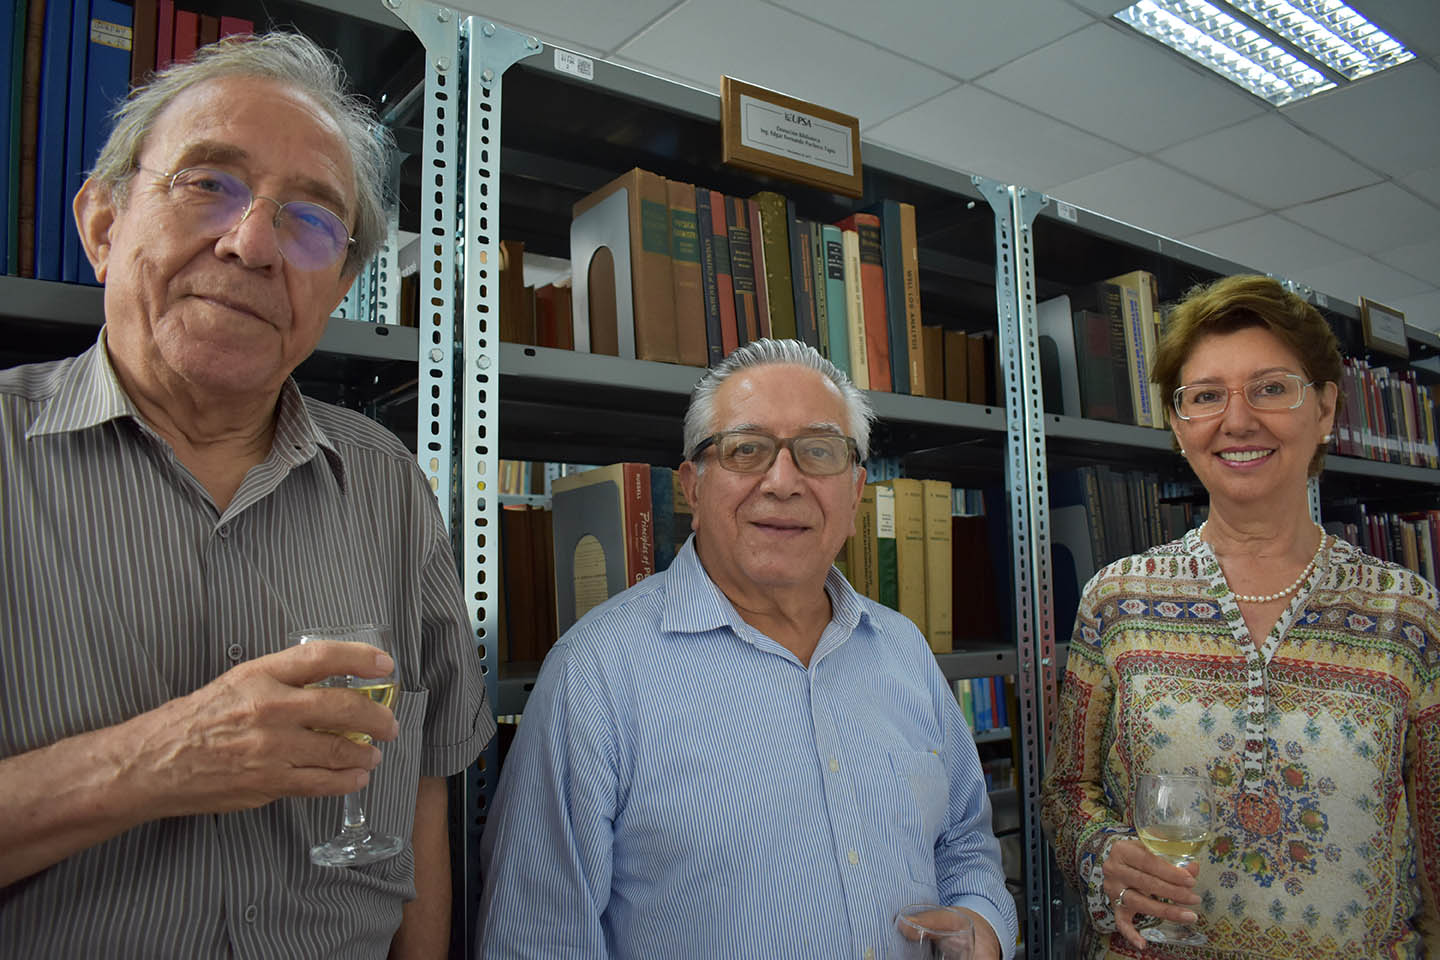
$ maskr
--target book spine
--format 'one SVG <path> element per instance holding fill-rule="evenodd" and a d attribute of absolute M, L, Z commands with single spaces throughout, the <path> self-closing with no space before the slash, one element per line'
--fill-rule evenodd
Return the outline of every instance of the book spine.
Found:
<path fill-rule="evenodd" d="M 197 48 L 216 42 L 219 38 L 219 17 L 202 13 L 199 18 L 198 42 Z"/>
<path fill-rule="evenodd" d="M 859 241 L 860 277 L 864 300 L 864 331 L 870 389 L 889 392 L 892 388 L 889 333 L 880 227 L 877 217 L 871 214 L 853 214 L 846 222 L 853 222 Z"/>
<path fill-rule="evenodd" d="M 180 63 L 188 62 L 192 59 L 198 44 L 199 26 L 199 16 L 197 12 L 182 9 L 176 7 L 174 21 L 173 62 Z"/>
<path fill-rule="evenodd" d="M 951 557 L 951 484 L 944 480 L 922 480 L 924 536 L 924 581 L 926 638 L 932 650 L 938 654 L 953 651 L 953 605 Z"/>
<path fill-rule="evenodd" d="M 760 338 L 770 338 L 772 329 L 769 302 L 769 291 L 767 279 L 767 258 L 764 241 L 762 216 L 759 206 L 753 199 L 747 203 L 750 227 L 751 247 L 754 260 L 756 317 L 758 330 Z"/>
<path fill-rule="evenodd" d="M 670 254 L 668 197 L 664 179 L 650 171 L 633 170 L 629 182 L 630 195 L 632 294 L 634 305 L 634 333 L 637 358 L 670 363 L 680 363 L 676 331 L 674 287 Z"/>
<path fill-rule="evenodd" d="M 847 346 L 851 369 L 851 377 L 855 386 L 861 389 L 870 389 L 868 354 L 865 338 L 864 295 L 861 279 L 860 251 L 858 233 L 852 229 L 842 229 L 843 264 L 847 311 Z"/>
<path fill-rule="evenodd" d="M 254 25 L 252 20 L 239 17 L 221 15 L 220 20 L 220 37 L 222 38 L 233 35 L 250 35 L 254 33 Z"/>
<path fill-rule="evenodd" d="M 673 561 L 676 552 L 674 530 L 676 515 L 674 508 L 674 472 L 670 467 L 650 466 L 650 490 L 653 521 L 654 570 L 657 574 L 667 569 Z"/>
<path fill-rule="evenodd" d="M 19 193 L 16 218 L 18 227 L 17 251 L 19 276 L 34 277 L 34 246 L 37 144 L 40 106 L 39 102 L 44 38 L 45 0 L 30 0 L 24 39 L 24 64 L 21 103 Z"/>
<path fill-rule="evenodd" d="M 811 256 L 812 236 L 815 223 L 805 218 L 796 217 L 790 224 L 793 287 L 796 292 L 796 339 L 818 348 L 812 261 Z"/>
<path fill-rule="evenodd" d="M 898 538 L 895 495 L 893 488 L 877 484 L 875 488 L 876 511 L 877 567 L 878 601 L 891 609 L 899 610 Z"/>
<path fill-rule="evenodd" d="M 84 130 L 82 145 L 85 170 L 93 167 L 110 132 L 112 111 L 127 95 L 130 63 L 133 10 L 128 4 L 114 0 L 92 0 L 86 84 Z M 81 283 L 99 283 L 87 259 L 82 256 L 76 266 Z"/>
<path fill-rule="evenodd" d="M 15 0 L 9 0 L 0 11 L 0 63 L 5 71 L 8 88 L 0 92 L 0 274 L 7 274 L 9 265 L 11 213 L 15 212 L 11 196 L 11 175 L 18 157 L 12 157 L 12 149 L 19 146 L 11 127 L 12 117 L 12 100 L 20 88 L 14 67 L 21 59 L 25 11 L 23 4 L 17 4 Z"/>
<path fill-rule="evenodd" d="M 899 204 L 891 199 L 880 202 L 874 215 L 878 223 L 881 285 L 883 292 L 887 324 L 885 330 L 889 355 L 889 368 L 893 393 L 911 393 L 907 338 L 904 281 L 902 261 Z M 865 237 L 862 231 L 862 261 L 864 256 Z"/>
<path fill-rule="evenodd" d="M 718 299 L 721 321 L 722 345 L 722 356 L 727 356 L 739 347 L 741 333 L 737 324 L 729 235 L 728 230 L 725 197 L 720 191 L 710 190 L 710 203 Z"/>
<path fill-rule="evenodd" d="M 743 343 L 754 342 L 759 336 L 756 312 L 754 260 L 749 225 L 748 204 L 745 199 L 737 197 L 727 197 L 727 221 L 734 295 L 739 336 Z"/>
<path fill-rule="evenodd" d="M 896 478 L 888 482 L 894 491 L 897 559 L 898 610 L 915 624 L 923 635 L 929 638 L 926 599 L 924 497 L 921 481 L 909 478 Z"/>
<path fill-rule="evenodd" d="M 826 319 L 831 361 L 849 377 L 851 374 L 848 314 L 848 297 L 846 296 L 843 241 L 840 229 L 830 224 L 820 225 L 824 250 L 826 305 Z"/>
<path fill-rule="evenodd" d="M 655 572 L 654 531 L 649 465 L 636 463 L 624 463 L 623 475 L 624 514 L 626 526 L 626 586 L 633 586 Z"/>
<path fill-rule="evenodd" d="M 52 0 L 46 6 L 37 118 L 34 228 L 35 274 L 36 279 L 60 281 L 63 241 L 63 219 L 66 159 L 65 125 L 67 109 L 66 91 L 69 75 L 72 13 L 70 0 Z"/>
<path fill-rule="evenodd" d="M 174 0 L 157 0 L 157 29 L 154 67 L 157 72 L 166 68 L 173 62 L 175 30 L 175 9 Z"/>
<path fill-rule="evenodd" d="M 59 214 L 62 238 L 61 243 L 60 279 L 65 282 L 78 282 L 80 277 L 79 266 L 82 254 L 78 231 L 72 221 L 71 202 L 78 193 L 85 179 L 83 141 L 85 108 L 86 70 L 89 50 L 90 0 L 74 0 L 68 81 L 66 95 L 64 178 Z"/>
<path fill-rule="evenodd" d="M 720 298 L 717 275 L 716 248 L 716 238 L 713 230 L 710 191 L 706 188 L 696 187 L 695 200 L 697 215 L 697 231 L 700 248 L 707 351 L 707 365 L 712 366 L 720 362 L 725 356 L 724 342 L 721 330 Z"/>
<path fill-rule="evenodd" d="M 789 221 L 786 198 L 775 191 L 761 191 L 751 198 L 751 206 L 759 210 L 761 228 L 759 233 L 764 263 L 764 275 L 771 336 L 777 339 L 794 339 L 796 332 L 796 306 L 792 288 L 792 276 L 789 249 Z"/>
<path fill-rule="evenodd" d="M 817 348 L 826 359 L 831 358 L 830 331 L 827 317 L 828 307 L 828 294 L 826 280 L 826 266 L 823 231 L 823 225 L 813 221 L 809 223 L 809 264 L 812 270 L 811 285 L 814 308 L 814 320 L 816 331 Z"/>
<path fill-rule="evenodd" d="M 1121 287 L 1127 366 L 1127 382 L 1130 387 L 1136 426 L 1150 426 L 1154 424 L 1149 387 L 1147 382 L 1148 358 L 1146 351 L 1143 316 L 1141 310 L 1138 290 L 1127 284 L 1116 284 Z"/>
<path fill-rule="evenodd" d="M 918 240 L 914 205 L 903 202 L 899 204 L 901 247 L 900 268 L 903 274 L 905 327 L 909 373 L 910 394 L 922 396 L 932 395 L 932 386 L 928 381 L 919 285 Z"/>
<path fill-rule="evenodd" d="M 707 362 L 706 315 L 703 299 L 695 188 L 687 183 L 670 180 L 666 183 L 678 360 L 685 365 L 705 366 Z"/>

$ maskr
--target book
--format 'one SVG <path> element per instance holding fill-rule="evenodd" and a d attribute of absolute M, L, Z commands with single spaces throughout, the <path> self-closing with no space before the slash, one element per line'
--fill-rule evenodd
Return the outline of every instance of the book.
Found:
<path fill-rule="evenodd" d="M 626 190 L 629 219 L 631 290 L 633 302 L 635 351 L 638 359 L 675 363 L 679 362 L 675 317 L 675 306 L 670 253 L 668 201 L 664 179 L 653 173 L 635 167 L 575 203 L 572 212 L 577 217 L 621 189 Z M 607 331 L 617 329 L 618 306 L 614 296 L 605 297 L 597 290 L 596 275 L 604 271 L 603 261 L 598 257 L 588 265 L 590 282 L 589 312 L 592 329 L 592 352 L 605 352 L 596 347 L 595 328 Z M 615 283 L 613 265 L 609 269 L 611 289 Z M 618 342 L 618 333 L 613 341 L 607 336 L 598 339 L 605 343 Z M 576 265 L 576 269 L 586 269 L 586 265 Z"/>
<path fill-rule="evenodd" d="M 524 282 L 524 245 L 522 241 L 500 240 L 499 297 L 499 333 L 502 341 L 532 345 L 537 344 L 535 316 L 528 308 Z"/>
<path fill-rule="evenodd" d="M 219 34 L 222 39 L 228 36 L 237 35 L 250 35 L 254 33 L 254 25 L 252 20 L 239 17 L 221 15 L 220 20 L 220 27 Z"/>
<path fill-rule="evenodd" d="M 844 250 L 841 229 L 831 224 L 821 224 L 820 228 L 824 245 L 825 280 L 826 294 L 825 299 L 826 319 L 831 362 L 848 376 L 852 373 L 849 346 L 848 299 L 845 283 Z"/>
<path fill-rule="evenodd" d="M 34 223 L 34 276 L 39 280 L 60 281 L 63 240 L 61 213 L 64 203 L 66 160 L 66 125 L 71 39 L 72 9 L 71 0 L 51 0 L 46 4 L 36 121 Z"/>
<path fill-rule="evenodd" d="M 729 248 L 735 304 L 737 330 L 741 345 L 759 339 L 759 330 L 756 299 L 756 281 L 749 223 L 748 202 L 744 198 L 727 196 L 726 201 Z"/>
<path fill-rule="evenodd" d="M 898 477 L 885 482 L 894 490 L 894 504 L 896 555 L 896 571 L 898 611 L 912 621 L 928 637 L 926 595 L 924 496 L 921 481 L 917 479 Z"/>
<path fill-rule="evenodd" d="M 819 344 L 813 261 L 813 234 L 815 223 L 805 218 L 795 217 L 790 224 L 792 286 L 795 298 L 796 329 L 795 338 L 817 349 Z"/>
<path fill-rule="evenodd" d="M 695 192 L 702 289 L 702 301 L 705 313 L 705 322 L 707 353 L 707 366 L 712 366 L 720 362 L 726 354 L 721 326 L 720 293 L 717 273 L 716 238 L 713 228 L 710 191 L 706 188 L 697 187 Z"/>
<path fill-rule="evenodd" d="M 1076 376 L 1082 417 L 1121 423 L 1132 423 L 1132 412 L 1128 381 L 1123 368 L 1124 344 L 1112 342 L 1109 316 L 1090 310 L 1074 310 L 1072 316 L 1073 339 L 1076 353 Z M 1122 359 L 1117 376 L 1116 356 Z"/>
<path fill-rule="evenodd" d="M 589 610 L 654 572 L 653 520 L 649 465 L 625 462 L 557 478 L 551 483 L 551 497 L 554 514 L 554 553 L 557 623 L 561 635 Z"/>
<path fill-rule="evenodd" d="M 846 575 L 857 593 L 879 602 L 878 535 L 875 484 L 866 484 L 862 490 L 855 520 L 855 533 L 846 539 Z"/>
<path fill-rule="evenodd" d="M 951 483 L 942 480 L 926 479 L 921 481 L 923 514 L 924 576 L 926 630 L 924 634 L 933 652 L 944 653 L 953 651 L 953 593 L 951 571 Z"/>
<path fill-rule="evenodd" d="M 133 27 L 130 84 L 132 88 L 145 83 L 155 68 L 158 27 L 159 5 L 158 0 L 136 0 L 133 4 Z"/>
<path fill-rule="evenodd" d="M 26 20 L 26 0 L 0 0 L 0 63 L 4 63 L 9 89 L 0 94 L 0 138 L 4 138 L 0 145 L 0 274 L 7 274 L 9 265 L 11 213 L 16 209 L 12 204 L 11 175 L 18 163 L 18 155 L 12 156 L 12 149 L 18 154 L 18 116 L 12 113 L 12 99 L 20 90 L 15 66 L 22 58 L 23 27 Z M 12 131 L 12 115 L 16 121 L 16 129 Z"/>
<path fill-rule="evenodd" d="M 500 512 L 500 534 L 502 563 L 505 569 L 503 578 L 505 589 L 504 598 L 507 654 L 510 661 L 526 663 L 540 660 L 539 638 L 535 629 L 534 611 L 537 603 L 536 591 L 537 585 L 533 576 L 533 538 L 528 527 L 530 508 L 523 506 L 504 506 Z"/>
<path fill-rule="evenodd" d="M 727 356 L 741 345 L 743 332 L 739 326 L 736 307 L 729 233 L 727 222 L 725 195 L 716 190 L 710 190 L 710 207 L 717 296 L 722 342 L 722 357 Z"/>
<path fill-rule="evenodd" d="M 651 466 L 650 470 L 651 480 L 651 497 L 654 521 L 655 573 L 662 572 L 669 567 L 691 533 L 692 512 L 686 500 L 676 471 L 668 467 Z"/>
<path fill-rule="evenodd" d="M 198 45 L 199 29 L 199 16 L 197 12 L 176 7 L 174 14 L 174 26 L 172 56 L 172 63 L 188 63 L 193 57 Z"/>
<path fill-rule="evenodd" d="M 918 240 L 914 205 L 902 201 L 899 205 L 900 217 L 900 269 L 903 275 L 905 331 L 909 368 L 910 394 L 923 396 L 930 396 L 920 299 L 918 252 Z"/>
<path fill-rule="evenodd" d="M 82 146 L 85 170 L 92 168 L 111 130 L 113 112 L 128 94 L 133 31 L 133 8 L 119 0 L 90 0 L 90 40 L 87 60 L 84 131 Z M 80 282 L 94 284 L 99 283 L 87 259 L 82 254 L 76 266 Z"/>
<path fill-rule="evenodd" d="M 943 330 L 944 355 L 944 376 L 943 399 L 959 402 L 970 402 L 968 386 L 969 352 L 969 339 L 966 331 L 947 329 Z"/>
<path fill-rule="evenodd" d="M 24 36 L 22 85 L 20 89 L 21 120 L 19 137 L 18 200 L 16 207 L 17 236 L 14 240 L 19 276 L 34 277 L 34 251 L 36 165 L 39 117 L 39 97 L 47 0 L 29 0 L 27 19 Z"/>
<path fill-rule="evenodd" d="M 808 259 L 812 272 L 812 282 L 811 287 L 814 310 L 813 320 L 815 327 L 817 343 L 815 345 L 823 357 L 829 359 L 831 355 L 830 338 L 830 329 L 828 321 L 828 295 L 826 275 L 826 260 L 823 231 L 824 225 L 814 221 L 807 221 L 810 247 Z"/>
<path fill-rule="evenodd" d="M 945 331 L 942 327 L 934 325 L 924 325 L 922 329 L 923 351 L 925 371 L 925 396 L 937 399 L 944 399 L 945 391 Z"/>
<path fill-rule="evenodd" d="M 751 197 L 752 208 L 758 210 L 761 224 L 760 241 L 764 265 L 763 272 L 771 335 L 778 339 L 793 339 L 796 334 L 795 302 L 791 287 L 791 269 L 789 231 L 789 220 L 786 197 L 774 191 L 759 191 Z"/>
<path fill-rule="evenodd" d="M 1165 428 L 1165 417 L 1158 385 L 1150 382 L 1150 372 L 1157 345 L 1158 292 L 1155 277 L 1147 271 L 1137 270 L 1107 279 L 1107 283 L 1114 284 L 1122 289 L 1125 322 L 1127 362 L 1132 361 L 1130 383 L 1133 398 L 1139 401 L 1135 406 L 1137 425 Z"/>
<path fill-rule="evenodd" d="M 986 516 L 951 516 L 952 611 L 963 611 L 963 615 L 952 618 L 953 632 L 956 647 L 962 647 L 965 641 L 993 643 L 1003 635 L 998 599 L 1001 595 L 990 547 Z"/>
<path fill-rule="evenodd" d="M 908 333 L 906 327 L 905 285 L 901 246 L 900 204 L 893 200 L 883 200 L 869 208 L 878 223 L 881 264 L 881 286 L 883 293 L 891 388 L 895 393 L 911 393 Z"/>
<path fill-rule="evenodd" d="M 202 13 L 199 18 L 199 25 L 197 47 L 202 47 L 218 40 L 220 36 L 219 17 Z"/>
<path fill-rule="evenodd" d="M 537 345 L 547 347 L 573 350 L 573 308 L 571 288 L 568 277 L 538 287 L 534 291 Z"/>
<path fill-rule="evenodd" d="M 58 214 L 60 234 L 60 281 L 78 283 L 80 274 L 79 265 L 83 256 L 78 231 L 73 221 L 72 202 L 85 180 L 86 168 L 83 146 L 85 107 L 86 73 L 90 40 L 90 0 L 73 0 L 67 88 L 66 93 L 64 176 Z"/>
<path fill-rule="evenodd" d="M 752 200 L 747 204 L 750 224 L 751 246 L 756 284 L 756 306 L 757 324 L 760 337 L 768 339 L 771 335 L 771 325 L 769 313 L 769 301 L 768 287 L 765 280 L 766 270 L 761 217 L 758 206 Z"/>
<path fill-rule="evenodd" d="M 156 58 L 154 66 L 157 72 L 169 66 L 173 60 L 175 29 L 175 7 L 174 0 L 157 0 L 157 18 L 155 54 Z"/>
<path fill-rule="evenodd" d="M 669 222 L 669 233 L 676 330 L 677 355 L 680 363 L 702 367 L 707 365 L 706 318 L 702 287 L 701 265 L 695 190 L 694 185 L 667 179 L 666 186 Z"/>
<path fill-rule="evenodd" d="M 995 386 L 993 372 L 995 368 L 994 350 L 994 336 L 989 330 L 976 333 L 967 333 L 967 354 L 968 358 L 967 381 L 967 393 L 970 404 L 995 405 Z"/>
<path fill-rule="evenodd" d="M 845 218 L 838 224 L 842 230 L 855 230 L 859 244 L 859 277 L 863 299 L 863 325 L 868 389 L 889 392 L 892 387 L 882 248 L 879 219 L 874 214 L 859 212 Z"/>
<path fill-rule="evenodd" d="M 860 253 L 858 232 L 853 229 L 838 228 L 842 233 L 843 265 L 847 312 L 847 347 L 850 363 L 852 383 L 860 389 L 870 389 L 868 353 L 865 337 L 865 324 L 864 315 L 865 303 L 861 275 Z"/>
<path fill-rule="evenodd" d="M 881 484 L 866 485 L 874 487 L 875 515 L 875 574 L 877 595 L 874 599 L 892 609 L 899 610 L 898 579 L 898 549 L 896 519 L 896 501 L 894 488 Z"/>

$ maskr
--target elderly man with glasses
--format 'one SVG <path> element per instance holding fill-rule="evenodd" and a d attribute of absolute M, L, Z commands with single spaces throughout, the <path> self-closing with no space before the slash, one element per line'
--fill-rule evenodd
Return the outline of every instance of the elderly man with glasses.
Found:
<path fill-rule="evenodd" d="M 450 895 L 446 776 L 466 768 L 493 732 L 447 535 L 432 494 L 405 446 L 366 418 L 302 397 L 289 375 L 314 349 L 332 312 L 380 241 L 385 145 L 369 110 L 346 95 L 335 62 L 302 36 L 228 39 L 167 70 L 129 97 L 74 207 L 82 244 L 104 288 L 105 324 L 96 345 L 79 357 L 0 373 L 0 535 L 5 545 L 0 606 L 0 957 L 435 957 L 447 949 Z M 348 869 L 313 865 L 306 852 L 339 822 L 341 796 L 364 787 L 373 829 L 404 841 L 397 857 Z M 393 649 L 337 642 L 287 647 L 287 635 L 303 628 L 387 624 Z M 400 689 L 392 711 L 350 691 L 306 688 L 331 676 L 380 677 L 393 669 Z"/>
<path fill-rule="evenodd" d="M 484 840 L 481 956 L 488 958 L 658 957 L 872 958 L 908 955 L 894 918 L 909 903 L 957 906 L 973 923 L 980 958 L 1010 957 L 1017 936 L 1013 901 L 1005 886 L 974 740 L 918 628 L 896 613 L 858 595 L 831 563 L 854 528 L 872 414 L 864 395 L 814 350 L 796 341 L 759 340 L 735 352 L 700 380 L 687 413 L 680 480 L 693 510 L 693 535 L 668 569 L 595 608 L 561 639 L 545 661 L 504 769 Z"/>

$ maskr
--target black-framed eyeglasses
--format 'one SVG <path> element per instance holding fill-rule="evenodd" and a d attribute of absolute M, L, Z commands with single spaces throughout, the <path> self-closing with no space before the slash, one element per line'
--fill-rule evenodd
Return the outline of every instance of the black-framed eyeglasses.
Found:
<path fill-rule="evenodd" d="M 230 232 L 249 216 L 257 200 L 267 200 L 276 206 L 274 223 L 279 250 L 287 263 L 302 271 L 321 270 L 336 266 L 355 242 L 340 217 L 325 207 L 309 201 L 281 202 L 272 198 L 254 194 L 248 184 L 232 174 L 208 168 L 190 167 L 172 173 L 137 167 L 165 181 L 171 204 L 196 232 L 208 238 L 219 238 Z"/>
<path fill-rule="evenodd" d="M 1315 385 L 1315 381 L 1306 381 L 1299 375 L 1287 373 L 1267 375 L 1250 380 L 1238 388 L 1230 388 L 1217 384 L 1201 384 L 1181 386 L 1174 391 L 1173 406 L 1177 416 L 1186 421 L 1216 417 L 1226 412 L 1231 394 L 1240 393 L 1251 408 L 1260 411 L 1277 411 L 1297 408 L 1304 403 L 1307 388 Z"/>
<path fill-rule="evenodd" d="M 709 447 L 715 447 L 719 464 L 728 471 L 744 474 L 759 474 L 768 471 L 777 458 L 781 449 L 788 449 L 797 469 L 803 474 L 820 477 L 840 474 L 858 461 L 858 448 L 854 438 L 833 434 L 814 434 L 783 438 L 756 431 L 735 430 L 716 433 L 697 444 L 687 459 L 695 463 Z"/>

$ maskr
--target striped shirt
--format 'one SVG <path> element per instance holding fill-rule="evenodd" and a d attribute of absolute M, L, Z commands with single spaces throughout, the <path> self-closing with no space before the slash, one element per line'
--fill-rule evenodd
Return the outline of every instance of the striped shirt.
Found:
<path fill-rule="evenodd" d="M 668 568 L 589 612 L 547 656 L 505 764 L 481 848 L 485 870 L 480 955 L 490 960 L 505 958 L 855 958 L 896 956 L 902 944 L 892 919 L 907 903 L 936 902 L 968 907 L 987 917 L 1010 957 L 1017 932 L 1014 902 L 1005 887 L 985 786 L 971 732 L 924 639 L 907 619 L 856 594 L 835 569 L 825 583 L 834 611 L 807 668 L 791 653 L 744 622 L 703 570 L 691 538 Z"/>
<path fill-rule="evenodd" d="M 494 731 L 447 538 L 432 494 L 409 453 L 394 437 L 359 415 L 303 398 L 292 381 L 282 391 L 271 453 L 251 471 L 223 514 L 163 440 L 142 421 L 108 363 L 103 330 L 100 342 L 80 357 L 0 371 L 0 592 L 0 758 L 20 754 L 83 732 L 113 725 L 199 688 L 239 662 L 283 649 L 287 632 L 304 626 L 367 622 L 392 624 L 402 691 L 395 707 L 401 736 L 387 745 L 363 801 L 377 830 L 409 837 L 420 775 L 448 775 L 467 767 Z M 413 888 L 413 851 L 353 870 L 312 866 L 307 848 L 337 832 L 342 798 L 284 798 L 252 811 L 152 820 L 0 890 L 0 957 L 249 958 L 384 957 Z"/>

